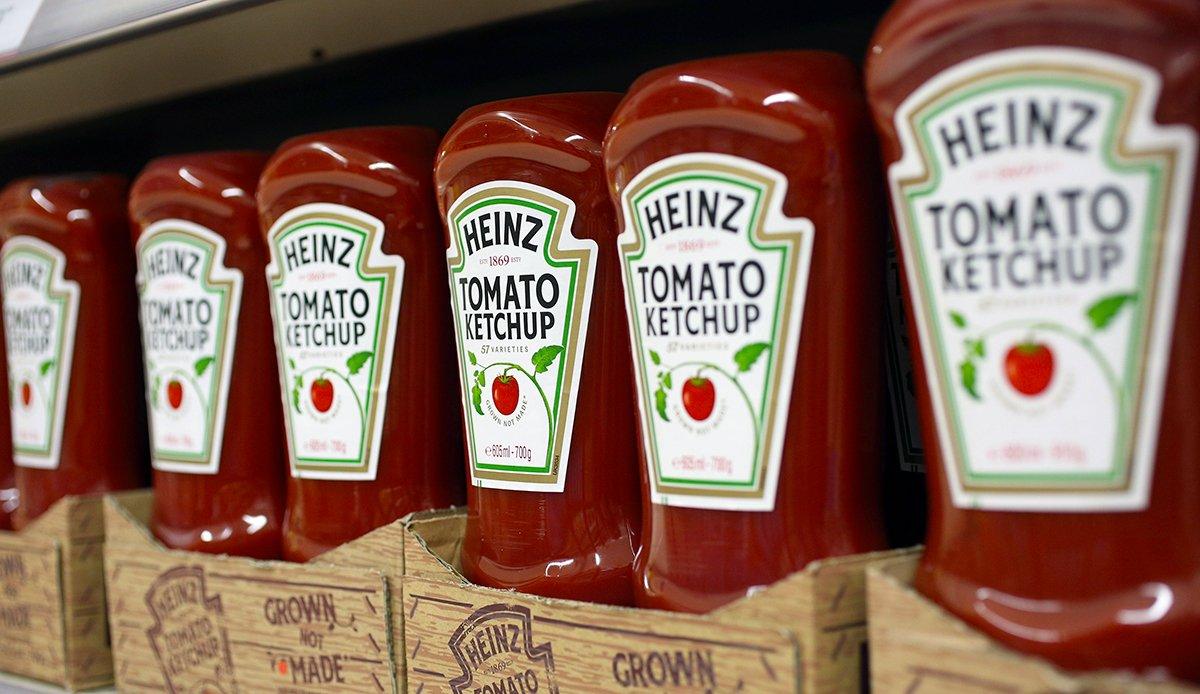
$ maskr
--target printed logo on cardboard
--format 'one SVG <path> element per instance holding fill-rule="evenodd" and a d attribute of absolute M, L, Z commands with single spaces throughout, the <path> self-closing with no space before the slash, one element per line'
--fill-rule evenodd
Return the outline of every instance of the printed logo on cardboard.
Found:
<path fill-rule="evenodd" d="M 226 630 L 223 624 L 223 612 L 220 595 L 207 595 L 204 571 L 201 567 L 177 567 L 160 575 L 146 592 L 145 601 L 156 623 L 146 632 L 169 690 L 174 693 L 219 692 L 226 694 L 238 691 Z"/>
<path fill-rule="evenodd" d="M 551 644 L 547 642 L 534 646 L 531 614 L 528 608 L 516 605 L 494 604 L 479 609 L 461 623 L 449 639 L 449 646 L 462 672 L 449 683 L 454 694 L 469 692 L 544 692 L 558 694 Z"/>
<path fill-rule="evenodd" d="M 27 630 L 30 626 L 30 605 L 14 602 L 29 579 L 30 573 L 23 556 L 17 553 L 2 553 L 0 557 L 0 630 L 11 636 L 16 630 Z"/>

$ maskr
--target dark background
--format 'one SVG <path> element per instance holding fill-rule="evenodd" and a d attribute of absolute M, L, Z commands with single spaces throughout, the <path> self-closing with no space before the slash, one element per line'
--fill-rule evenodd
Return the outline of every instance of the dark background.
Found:
<path fill-rule="evenodd" d="M 102 170 L 134 175 L 147 160 L 160 155 L 201 150 L 252 148 L 270 150 L 291 135 L 344 127 L 390 124 L 426 125 L 445 130 L 465 107 L 500 98 L 559 91 L 600 90 L 624 91 L 637 76 L 652 68 L 688 59 L 738 52 L 812 48 L 838 51 L 861 63 L 876 23 L 890 3 L 886 0 L 841 0 L 836 2 L 747 0 L 716 1 L 656 0 L 603 0 L 457 33 L 326 64 L 320 46 L 312 48 L 312 67 L 0 142 L 0 184 L 25 175 Z"/>

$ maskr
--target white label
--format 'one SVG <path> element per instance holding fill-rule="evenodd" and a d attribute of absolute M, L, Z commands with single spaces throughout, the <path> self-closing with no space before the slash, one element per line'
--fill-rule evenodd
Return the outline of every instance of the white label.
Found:
<path fill-rule="evenodd" d="M 1139 510 L 1148 502 L 1195 160 L 1195 132 L 1154 122 L 1160 77 L 1145 66 L 1098 52 L 1058 48 L 1012 49 L 972 59 L 941 73 L 913 93 L 896 113 L 896 124 L 905 155 L 888 172 L 942 453 L 954 504 L 965 508 L 1054 511 Z"/>
<path fill-rule="evenodd" d="M 5 243 L 1 252 L 4 281 L 4 304 L 14 461 L 18 466 L 55 470 L 59 465 L 63 430 L 70 379 L 80 292 L 78 282 L 64 279 L 66 258 L 57 248 L 33 237 L 16 236 Z"/>
<path fill-rule="evenodd" d="M 225 239 L 209 229 L 184 220 L 170 219 L 154 222 L 145 229 L 137 244 L 140 312 L 150 425 L 152 464 L 156 470 L 214 475 L 219 468 L 242 287 L 242 273 L 225 266 Z"/>
<path fill-rule="evenodd" d="M 621 192 L 624 229 L 619 240 L 643 435 L 653 502 L 671 506 L 765 512 L 774 507 L 804 305 L 814 229 L 810 220 L 786 218 L 781 211 L 788 181 L 779 173 L 747 159 L 706 153 L 673 156 L 647 167 Z"/>
<path fill-rule="evenodd" d="M 574 202 L 545 188 L 514 181 L 497 181 L 473 187 L 458 198 L 446 214 L 451 241 L 447 252 L 452 303 L 454 312 L 472 484 L 495 489 L 559 492 L 563 491 L 589 315 L 597 245 L 593 241 L 576 239 L 571 232 L 575 209 Z"/>
<path fill-rule="evenodd" d="M 376 475 L 403 279 L 404 259 L 382 252 L 384 225 L 380 220 L 355 209 L 334 204 L 318 203 L 299 206 L 282 215 L 269 230 L 270 263 L 267 269 L 285 413 L 292 476 L 310 479 L 372 480 Z"/>

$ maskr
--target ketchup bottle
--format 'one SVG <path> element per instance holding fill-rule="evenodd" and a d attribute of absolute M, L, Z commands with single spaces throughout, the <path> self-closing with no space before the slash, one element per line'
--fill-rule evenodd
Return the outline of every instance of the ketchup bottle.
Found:
<path fill-rule="evenodd" d="M 1187 0 L 953 1 L 909 0 L 897 3 L 877 31 L 867 70 L 869 94 L 882 140 L 906 281 L 929 476 L 931 514 L 927 550 L 915 578 L 918 589 L 993 638 L 1069 668 L 1116 668 L 1152 671 L 1200 681 L 1200 428 L 1196 424 L 1200 335 L 1200 209 L 1195 171 L 1200 109 L 1200 4 Z"/>
<path fill-rule="evenodd" d="M 477 583 L 547 596 L 632 605 L 632 570 L 640 515 L 633 388 L 626 323 L 621 304 L 620 267 L 614 246 L 616 227 L 601 160 L 601 144 L 608 119 L 620 96 L 607 93 L 574 93 L 513 99 L 481 105 L 466 111 L 446 135 L 438 157 L 435 180 L 448 231 L 450 297 L 456 324 L 469 473 L 468 522 L 462 553 L 465 574 Z"/>
<path fill-rule="evenodd" d="M 645 465 L 643 547 L 634 566 L 639 605 L 705 613 L 793 573 L 815 559 L 884 547 L 878 490 L 885 391 L 879 313 L 883 298 L 884 233 L 876 203 L 874 143 L 855 67 L 842 57 L 814 51 L 742 55 L 684 63 L 650 72 L 636 81 L 613 117 L 604 148 L 609 183 L 623 224 L 619 244 L 637 384 Z"/>
<path fill-rule="evenodd" d="M 271 559 L 280 556 L 285 470 L 282 416 L 275 391 L 261 386 L 275 382 L 277 374 L 266 287 L 262 272 L 268 254 L 259 228 L 254 193 L 266 155 L 253 152 L 218 152 L 165 157 L 151 162 L 132 185 L 129 206 L 138 261 L 138 277 L 154 491 L 152 532 L 170 548 Z"/>
<path fill-rule="evenodd" d="M 433 130 L 410 127 L 377 127 L 319 133 L 290 139 L 272 156 L 261 177 L 257 203 L 270 254 L 267 276 L 274 325 L 291 472 L 284 528 L 284 557 L 301 562 L 414 511 L 461 503 L 463 495 L 461 456 L 461 424 L 453 340 L 445 296 L 446 272 L 431 173 L 438 137 Z"/>
<path fill-rule="evenodd" d="M 24 179 L 10 184 L 0 194 L 0 260 L 4 281 L 4 305 L 13 448 L 20 503 L 13 518 L 18 530 L 43 513 L 62 497 L 136 488 L 144 484 L 147 455 L 134 277 L 134 260 L 126 215 L 126 183 L 119 175 L 81 174 L 68 176 Z"/>

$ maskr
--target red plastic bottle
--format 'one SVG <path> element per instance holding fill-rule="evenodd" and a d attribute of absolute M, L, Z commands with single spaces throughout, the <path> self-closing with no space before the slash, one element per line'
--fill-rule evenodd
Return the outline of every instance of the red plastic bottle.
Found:
<path fill-rule="evenodd" d="M 574 93 L 527 97 L 484 104 L 465 111 L 443 140 L 435 174 L 440 203 L 446 219 L 451 302 L 456 322 L 469 474 L 468 519 L 462 554 L 465 575 L 480 584 L 549 596 L 617 604 L 633 604 L 632 573 L 640 514 L 637 465 L 635 408 L 613 212 L 604 177 L 600 148 L 608 119 L 620 96 L 607 93 Z M 492 297 L 489 287 L 506 290 Z"/>
<path fill-rule="evenodd" d="M 116 175 L 82 174 L 69 176 L 24 179 L 11 184 L 0 193 L 0 266 L 3 272 L 6 339 L 16 480 L 20 501 L 13 523 L 19 530 L 48 509 L 61 497 L 137 488 L 146 482 L 146 431 L 136 307 L 133 254 L 126 215 L 126 182 Z"/>
<path fill-rule="evenodd" d="M 1200 373 L 1195 354 L 1200 343 L 1200 192 L 1196 178 L 1197 132 L 1200 128 L 1200 5 L 1191 0 L 956 1 L 908 0 L 897 3 L 876 32 L 866 80 L 882 141 L 906 280 L 929 476 L 931 514 L 927 550 L 916 576 L 917 588 L 989 636 L 1069 668 L 1120 668 L 1200 680 L 1200 430 L 1195 419 Z"/>
<path fill-rule="evenodd" d="M 643 606 L 706 612 L 793 573 L 814 559 L 878 549 L 885 545 L 878 496 L 884 397 L 879 313 L 883 298 L 884 233 L 876 199 L 874 142 L 855 67 L 842 57 L 816 51 L 742 55 L 683 63 L 650 72 L 636 81 L 613 117 L 604 148 L 609 183 L 622 220 L 621 252 L 639 398 L 645 462 L 643 547 L 635 566 L 637 600 Z"/>
<path fill-rule="evenodd" d="M 462 503 L 463 495 L 461 456 L 461 422 L 450 319 L 445 300 L 446 272 L 431 174 L 438 134 L 425 128 L 383 127 L 335 131 L 298 137 L 284 143 L 268 162 L 260 181 L 257 204 L 271 259 L 267 272 L 279 365 L 291 472 L 284 532 L 284 558 L 303 561 L 414 511 Z"/>
<path fill-rule="evenodd" d="M 262 385 L 276 382 L 277 372 L 266 285 L 262 272 L 268 254 L 260 231 L 254 193 L 266 155 L 254 152 L 214 152 L 166 157 L 150 162 L 132 186 L 129 206 L 138 261 L 138 277 L 154 491 L 152 530 L 167 547 L 267 559 L 280 556 L 285 489 L 284 433 L 277 393 Z"/>

